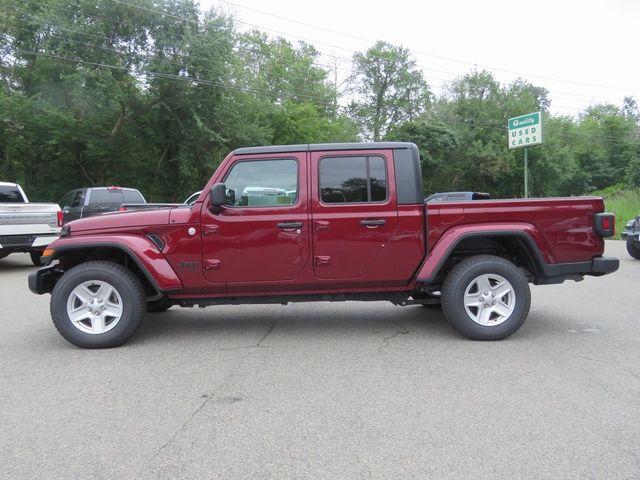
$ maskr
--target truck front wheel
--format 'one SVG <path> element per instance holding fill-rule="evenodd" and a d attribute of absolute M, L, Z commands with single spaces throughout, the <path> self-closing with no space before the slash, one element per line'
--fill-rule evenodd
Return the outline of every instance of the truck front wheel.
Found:
<path fill-rule="evenodd" d="M 129 270 L 122 265 L 106 261 L 92 261 L 77 266 L 66 272 L 55 285 L 52 294 L 50 306 L 53 323 L 63 337 L 75 345 L 86 348 L 108 348 L 122 345 L 137 329 L 144 315 L 146 300 L 143 287 L 137 277 Z"/>
<path fill-rule="evenodd" d="M 525 320 L 530 308 L 530 291 L 526 277 L 519 268 L 512 263 L 500 257 L 489 255 L 478 255 L 464 260 L 457 264 L 446 277 L 442 289 L 442 308 L 445 316 L 459 332 L 470 339 L 479 340 L 497 340 L 505 338 L 517 331 Z"/>

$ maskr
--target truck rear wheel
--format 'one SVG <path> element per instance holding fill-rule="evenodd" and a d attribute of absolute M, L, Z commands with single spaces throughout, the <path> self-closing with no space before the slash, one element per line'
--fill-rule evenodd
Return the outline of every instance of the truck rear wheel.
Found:
<path fill-rule="evenodd" d="M 505 338 L 517 331 L 525 320 L 530 308 L 530 292 L 528 282 L 521 270 L 512 263 L 500 257 L 489 255 L 478 255 L 464 260 L 455 266 L 445 279 L 442 290 L 442 308 L 445 316 L 459 332 L 470 339 L 479 340 L 497 340 Z"/>
<path fill-rule="evenodd" d="M 626 248 L 629 255 L 635 259 L 640 259 L 640 249 L 637 244 L 636 244 L 632 241 L 629 239 L 627 239 L 626 244 Z"/>
<path fill-rule="evenodd" d="M 129 270 L 122 265 L 106 261 L 95 261 L 77 265 L 62 276 L 53 289 L 50 306 L 53 323 L 63 337 L 75 345 L 86 348 L 108 348 L 118 346 L 130 338 L 138 327 L 144 315 L 146 300 L 143 287 L 137 277 Z"/>

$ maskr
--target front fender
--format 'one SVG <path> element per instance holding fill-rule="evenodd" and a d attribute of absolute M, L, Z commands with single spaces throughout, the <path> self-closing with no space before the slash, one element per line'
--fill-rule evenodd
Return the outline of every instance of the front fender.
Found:
<path fill-rule="evenodd" d="M 182 282 L 162 253 L 152 240 L 142 235 L 119 234 L 115 235 L 84 236 L 60 238 L 48 246 L 54 253 L 42 259 L 47 264 L 67 253 L 76 251 L 80 252 L 89 249 L 93 250 L 104 248 L 120 250 L 136 263 L 138 267 L 149 281 L 159 293 L 183 288 Z"/>
<path fill-rule="evenodd" d="M 536 262 L 540 266 L 554 262 L 553 258 L 545 252 L 550 252 L 549 248 L 545 248 L 546 240 L 534 225 L 526 223 L 512 223 L 508 224 L 490 225 L 485 224 L 479 225 L 465 225 L 451 228 L 443 234 L 424 260 L 419 270 L 416 278 L 418 282 L 430 282 L 434 281 L 446 261 L 459 243 L 466 238 L 477 237 L 515 237 L 525 241 Z"/>

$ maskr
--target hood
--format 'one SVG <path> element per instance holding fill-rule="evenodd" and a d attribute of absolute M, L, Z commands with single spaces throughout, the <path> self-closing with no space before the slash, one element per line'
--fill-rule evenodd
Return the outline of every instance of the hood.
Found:
<path fill-rule="evenodd" d="M 123 229 L 134 227 L 142 227 L 158 225 L 168 225 L 171 212 L 171 209 L 160 209 L 162 210 L 134 211 L 116 212 L 72 221 L 68 224 L 72 234 L 76 233 L 108 229 Z"/>

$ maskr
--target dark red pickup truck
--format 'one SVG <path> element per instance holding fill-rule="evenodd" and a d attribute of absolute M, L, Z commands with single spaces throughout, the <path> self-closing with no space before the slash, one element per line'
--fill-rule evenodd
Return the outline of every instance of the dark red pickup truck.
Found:
<path fill-rule="evenodd" d="M 68 341 L 83 347 L 112 347 L 123 343 L 133 334 L 146 312 L 159 312 L 173 305 L 183 306 L 337 300 L 387 300 L 399 305 L 441 304 L 444 314 L 463 335 L 475 339 L 489 340 L 505 338 L 519 328 L 527 316 L 530 304 L 529 284 L 549 284 L 617 271 L 619 259 L 603 257 L 604 237 L 614 234 L 614 215 L 605 213 L 602 199 L 593 197 L 424 203 L 421 166 L 417 147 L 409 142 L 275 146 L 237 149 L 225 159 L 193 206 L 118 213 L 75 221 L 65 226 L 61 238 L 50 245 L 43 257 L 48 266 L 29 275 L 29 287 L 36 294 L 51 293 L 51 312 L 55 326 Z"/>

